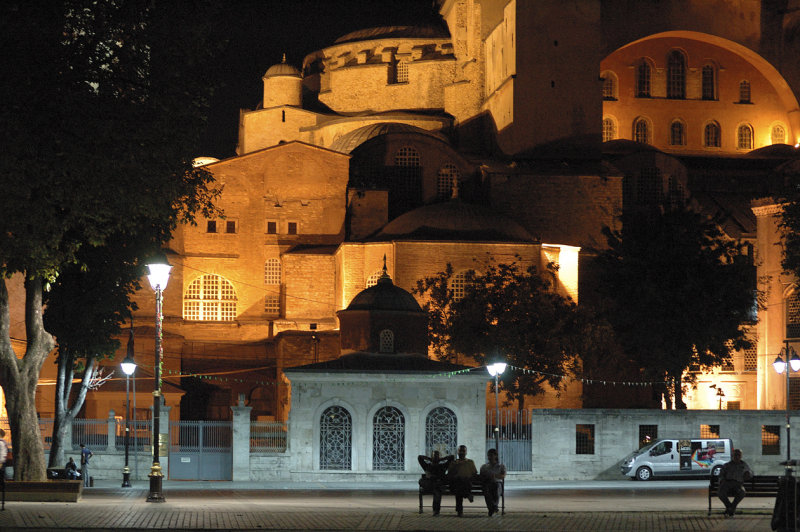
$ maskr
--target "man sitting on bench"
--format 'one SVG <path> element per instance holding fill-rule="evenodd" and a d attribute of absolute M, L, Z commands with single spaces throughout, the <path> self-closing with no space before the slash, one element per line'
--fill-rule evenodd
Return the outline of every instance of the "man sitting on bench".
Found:
<path fill-rule="evenodd" d="M 433 451 L 432 456 L 419 455 L 418 460 L 425 473 L 424 477 L 419 480 L 420 488 L 433 492 L 433 516 L 439 515 L 441 506 L 442 488 L 442 483 L 448 468 L 453 459 L 453 455 L 449 455 L 441 460 L 439 451 Z"/>
<path fill-rule="evenodd" d="M 504 465 L 500 463 L 497 450 L 493 448 L 487 452 L 488 462 L 481 467 L 480 471 L 480 475 L 483 486 L 484 496 L 488 511 L 490 517 L 499 511 L 498 505 L 500 497 L 501 481 L 506 477 L 506 469 Z"/>
<path fill-rule="evenodd" d="M 734 449 L 732 455 L 732 460 L 723 465 L 720 471 L 719 480 L 718 497 L 724 504 L 726 508 L 725 517 L 733 517 L 737 506 L 745 496 L 745 491 L 743 486 L 744 480 L 749 480 L 752 476 L 752 472 L 747 463 L 742 460 L 742 453 L 740 449 Z M 729 499 L 730 495 L 734 497 L 733 503 Z"/>
<path fill-rule="evenodd" d="M 471 459 L 466 458 L 468 448 L 464 445 L 460 445 L 457 452 L 458 458 L 450 464 L 447 474 L 447 479 L 450 487 L 450 491 L 455 495 L 456 501 L 456 510 L 459 517 L 463 516 L 463 498 L 466 497 L 471 502 L 473 502 L 473 497 L 470 492 L 472 480 L 477 476 L 477 470 L 475 464 Z"/>

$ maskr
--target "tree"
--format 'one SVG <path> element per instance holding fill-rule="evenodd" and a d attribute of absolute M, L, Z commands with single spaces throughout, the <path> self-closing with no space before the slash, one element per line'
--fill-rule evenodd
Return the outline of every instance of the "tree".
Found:
<path fill-rule="evenodd" d="M 566 376 L 582 376 L 584 361 L 602 359 L 610 362 L 614 355 L 613 338 L 607 335 L 609 329 L 596 319 L 588 309 L 579 308 L 574 302 L 558 294 L 553 287 L 554 278 L 552 265 L 545 273 L 532 266 L 523 271 L 515 264 L 490 265 L 484 273 L 467 277 L 463 298 L 455 298 L 449 284 L 454 271 L 449 263 L 444 272 L 418 281 L 414 292 L 427 298 L 423 308 L 429 313 L 429 332 L 433 353 L 437 358 L 458 362 L 460 357 L 469 357 L 481 365 L 495 353 L 500 353 L 508 364 L 530 371 L 506 373 L 503 377 L 503 389 L 523 407 L 525 396 L 543 393 L 545 384 L 559 390 Z"/>
<path fill-rule="evenodd" d="M 600 274 L 599 292 L 610 308 L 606 314 L 628 356 L 642 367 L 645 375 L 653 379 L 663 379 L 669 384 L 677 408 L 686 408 L 682 396 L 684 383 L 693 381 L 694 374 L 685 372 L 692 365 L 706 369 L 729 362 L 733 351 L 750 346 L 744 326 L 751 322 L 756 298 L 756 274 L 750 258 L 742 253 L 742 245 L 725 237 L 714 221 L 683 206 L 653 213 L 626 213 L 622 219 L 622 230 L 613 232 L 605 228 L 610 248 L 599 258 Z"/>
<path fill-rule="evenodd" d="M 793 274 L 796 279 L 800 279 L 800 179 L 792 167 L 792 173 L 786 177 L 786 187 L 785 194 L 777 201 L 783 206 L 781 218 L 779 224 L 782 231 L 783 247 L 783 255 L 782 266 L 784 270 Z"/>
<path fill-rule="evenodd" d="M 212 216 L 215 193 L 209 173 L 191 167 L 192 151 L 202 128 L 211 86 L 204 77 L 204 61 L 215 48 L 209 44 L 208 23 L 211 18 L 204 2 L 179 3 L 138 0 L 122 1 L 63 0 L 43 3 L 11 2 L 0 7 L 0 31 L 7 69 L 0 87 L 3 157 L 0 164 L 0 267 L 0 382 L 5 394 L 15 458 L 15 479 L 42 480 L 46 475 L 34 398 L 41 365 L 56 343 L 43 324 L 43 290 L 67 265 L 81 262 L 81 249 L 105 245 L 118 239 L 123 244 L 144 234 L 155 247 L 166 242 L 179 222 L 192 222 L 197 214 Z M 27 346 L 19 358 L 10 340 L 10 303 L 5 280 L 15 273 L 25 276 L 25 322 Z"/>

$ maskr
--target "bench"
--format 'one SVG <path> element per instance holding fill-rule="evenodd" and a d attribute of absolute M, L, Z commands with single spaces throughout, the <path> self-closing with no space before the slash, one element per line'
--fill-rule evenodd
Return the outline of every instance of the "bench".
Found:
<path fill-rule="evenodd" d="M 51 502 L 77 502 L 81 497 L 83 485 L 82 481 L 76 480 L 70 480 L 58 481 L 49 480 L 45 481 L 5 481 L 5 501 Z"/>
<path fill-rule="evenodd" d="M 772 475 L 754 475 L 751 479 L 744 482 L 743 486 L 746 492 L 746 497 L 777 497 L 779 486 L 779 477 Z M 712 475 L 710 478 L 708 494 L 708 515 L 711 515 L 712 509 L 712 500 L 718 498 L 719 480 L 718 476 Z"/>
<path fill-rule="evenodd" d="M 471 483 L 470 491 L 470 495 L 483 497 L 483 483 L 478 479 L 473 479 Z M 419 513 L 423 514 L 423 495 L 433 495 L 433 491 L 429 489 L 424 489 L 421 485 L 419 488 Z M 500 480 L 500 511 L 501 515 L 504 515 L 505 511 L 504 481 Z M 451 495 L 455 496 L 450 490 L 447 482 L 444 480 L 441 484 L 443 498 L 446 495 Z M 425 478 L 424 474 L 421 478 Z"/>

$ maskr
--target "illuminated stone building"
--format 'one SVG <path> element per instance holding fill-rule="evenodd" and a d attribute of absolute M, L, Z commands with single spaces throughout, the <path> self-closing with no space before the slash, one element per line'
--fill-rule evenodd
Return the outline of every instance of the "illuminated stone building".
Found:
<path fill-rule="evenodd" d="M 181 416 L 223 418 L 242 392 L 258 419 L 287 419 L 289 391 L 281 369 L 335 359 L 341 354 L 338 312 L 381 276 L 384 257 L 396 285 L 410 291 L 418 279 L 442 271 L 449 261 L 457 273 L 518 256 L 521 265 L 558 263 L 557 290 L 578 300 L 585 280 L 585 262 L 604 247 L 603 226 L 615 227 L 622 209 L 645 207 L 667 199 L 687 199 L 722 218 L 727 235 L 756 243 L 756 219 L 748 204 L 752 198 L 770 195 L 773 171 L 795 153 L 788 145 L 776 154 L 771 146 L 800 142 L 798 38 L 800 11 L 779 9 L 770 2 L 618 2 L 599 0 L 443 0 L 438 3 L 444 23 L 435 27 L 382 27 L 353 32 L 306 56 L 297 69 L 287 58 L 265 70 L 260 106 L 240 112 L 236 156 L 228 159 L 198 158 L 224 187 L 219 203 L 226 217 L 178 229 L 171 244 L 173 277 L 165 294 L 166 360 L 177 373 L 211 375 L 218 380 L 195 382 L 166 375 L 168 381 L 184 387 Z M 781 393 L 764 374 L 778 344 L 761 342 L 755 351 L 737 354 L 732 366 L 699 378 L 700 386 L 689 394 L 690 408 L 714 408 L 719 398 L 709 386 L 718 383 L 727 393 L 721 407 L 773 408 Z M 137 295 L 136 338 L 145 336 L 153 319 L 152 293 L 145 289 Z M 552 393 L 531 404 L 538 406 L 581 407 L 583 390 L 577 383 L 559 397 Z M 49 411 L 44 393 L 40 410 Z"/>

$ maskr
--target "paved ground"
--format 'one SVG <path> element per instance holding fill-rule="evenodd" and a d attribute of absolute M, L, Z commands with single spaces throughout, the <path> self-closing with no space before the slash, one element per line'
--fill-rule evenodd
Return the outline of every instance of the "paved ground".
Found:
<path fill-rule="evenodd" d="M 33 530 L 308 530 L 420 530 L 629 531 L 685 531 L 770 530 L 772 499 L 747 499 L 741 504 L 742 512 L 732 519 L 723 518 L 718 500 L 713 516 L 707 516 L 707 497 L 703 482 L 676 483 L 576 482 L 524 484 L 507 491 L 505 515 L 488 517 L 481 500 L 467 505 L 463 519 L 455 516 L 451 498 L 445 497 L 441 516 L 433 517 L 428 505 L 423 514 L 418 514 L 418 498 L 413 483 L 385 486 L 373 484 L 348 484 L 349 489 L 316 483 L 294 484 L 291 489 L 275 484 L 212 482 L 164 482 L 164 493 L 167 501 L 161 504 L 145 502 L 148 489 L 145 482 L 134 483 L 132 488 L 121 489 L 117 482 L 101 481 L 87 490 L 79 503 L 31 503 L 9 502 L 0 514 L 0 531 Z"/>

